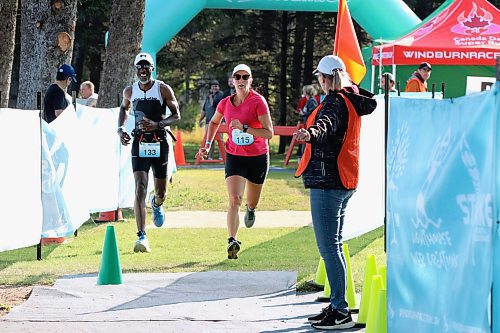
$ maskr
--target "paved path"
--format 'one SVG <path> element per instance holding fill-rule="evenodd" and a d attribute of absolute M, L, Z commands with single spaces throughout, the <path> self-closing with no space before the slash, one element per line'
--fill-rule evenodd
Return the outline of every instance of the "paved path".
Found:
<path fill-rule="evenodd" d="M 0 332 L 6 333 L 39 332 L 121 332 L 273 332 L 316 332 L 307 321 L 307 317 L 320 311 L 326 304 L 314 301 L 319 294 L 296 295 L 296 285 L 296 273 L 268 271 L 255 272 L 219 271 L 189 273 L 143 273 L 123 275 L 123 284 L 98 286 L 96 275 L 85 275 L 69 276 L 58 279 L 53 287 L 35 287 L 29 299 L 0 319 Z M 336 332 L 364 332 L 360 327 Z"/>

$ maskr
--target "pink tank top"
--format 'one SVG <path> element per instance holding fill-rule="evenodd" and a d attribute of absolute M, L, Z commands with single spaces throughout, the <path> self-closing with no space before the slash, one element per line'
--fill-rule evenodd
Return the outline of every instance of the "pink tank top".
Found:
<path fill-rule="evenodd" d="M 217 107 L 217 111 L 223 115 L 227 125 L 234 119 L 238 119 L 242 124 L 246 124 L 252 128 L 263 128 L 257 117 L 270 113 L 267 103 L 263 97 L 263 96 L 251 89 L 250 93 L 244 101 L 238 107 L 234 106 L 231 100 L 234 95 L 229 96 L 221 100 Z M 233 155 L 244 156 L 256 156 L 268 153 L 269 149 L 268 140 L 264 138 L 254 137 L 254 142 L 249 145 L 238 145 L 232 141 L 232 128 L 229 128 L 229 137 L 225 144 L 226 153 L 227 152 Z"/>

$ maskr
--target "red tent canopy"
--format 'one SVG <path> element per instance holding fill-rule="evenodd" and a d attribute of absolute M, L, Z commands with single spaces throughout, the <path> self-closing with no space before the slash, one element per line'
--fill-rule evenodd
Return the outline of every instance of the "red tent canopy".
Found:
<path fill-rule="evenodd" d="M 413 32 L 391 43 L 374 47 L 372 65 L 379 65 L 379 59 L 382 59 L 382 65 L 406 65 L 417 64 L 426 61 L 434 65 L 482 65 L 495 66 L 496 58 L 500 56 L 500 11 L 486 0 L 456 0 L 447 8 Z"/>

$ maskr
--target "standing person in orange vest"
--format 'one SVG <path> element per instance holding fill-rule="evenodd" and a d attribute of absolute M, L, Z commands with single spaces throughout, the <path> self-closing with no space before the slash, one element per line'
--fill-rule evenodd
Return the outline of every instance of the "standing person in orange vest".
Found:
<path fill-rule="evenodd" d="M 245 187 L 247 188 L 246 196 L 247 200 L 246 211 L 244 222 L 247 228 L 252 227 L 255 221 L 255 212 L 269 168 L 269 146 L 268 141 L 273 135 L 273 128 L 268 105 L 264 97 L 251 88 L 253 80 L 251 70 L 246 64 L 239 64 L 233 70 L 232 74 L 234 81 L 236 93 L 225 98 L 218 104 L 217 109 L 208 126 L 205 146 L 199 149 L 197 156 L 206 158 L 218 129 L 223 119 L 229 124 L 230 131 L 225 145 L 226 153 L 225 176 L 229 202 L 227 215 L 228 241 L 227 251 L 229 259 L 237 259 L 241 243 L 236 239 L 239 226 L 239 212 Z"/>
<path fill-rule="evenodd" d="M 322 310 L 320 314 L 307 318 L 313 327 L 319 329 L 344 329 L 353 327 L 355 323 L 352 319 L 346 298 L 346 262 L 342 246 L 342 232 L 346 207 L 349 200 L 354 193 L 358 182 L 359 145 L 361 116 L 372 113 L 376 107 L 376 102 L 371 93 L 358 87 L 352 83 L 342 59 L 332 54 L 322 58 L 314 72 L 326 96 L 320 105 L 311 113 L 306 122 L 306 127 L 298 130 L 296 134 L 297 140 L 306 142 L 306 147 L 295 174 L 296 178 L 302 175 L 305 188 L 310 188 L 310 202 L 314 233 L 320 254 L 324 260 L 327 275 L 331 288 L 330 305 Z"/>
<path fill-rule="evenodd" d="M 432 69 L 431 65 L 427 62 L 422 62 L 419 66 L 417 70 L 412 74 L 408 80 L 405 88 L 405 92 L 427 92 L 427 81 L 430 77 Z"/>

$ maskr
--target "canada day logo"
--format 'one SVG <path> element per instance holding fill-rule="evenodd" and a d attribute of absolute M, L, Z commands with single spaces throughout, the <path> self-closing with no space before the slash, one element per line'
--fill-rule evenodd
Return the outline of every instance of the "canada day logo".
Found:
<path fill-rule="evenodd" d="M 458 24 L 451 27 L 451 31 L 458 34 L 465 35 L 491 35 L 500 33 L 500 25 L 493 23 L 493 15 L 489 12 L 482 8 L 478 10 L 478 6 L 474 3 L 472 3 L 473 7 L 469 13 L 465 16 L 465 11 L 460 14 L 457 18 Z"/>

